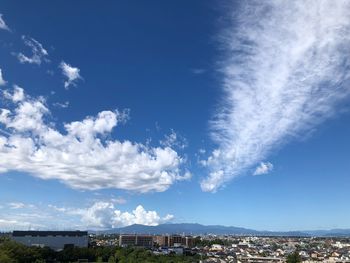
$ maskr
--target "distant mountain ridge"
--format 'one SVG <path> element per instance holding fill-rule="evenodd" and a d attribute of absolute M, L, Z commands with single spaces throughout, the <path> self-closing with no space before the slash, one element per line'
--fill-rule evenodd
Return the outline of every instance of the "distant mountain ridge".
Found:
<path fill-rule="evenodd" d="M 171 224 L 162 224 L 155 226 L 149 226 L 137 224 L 132 225 L 120 228 L 116 228 L 103 231 L 99 231 L 104 233 L 139 234 L 149 234 L 153 235 L 160 234 L 175 234 L 198 235 L 204 234 L 225 235 L 245 235 L 268 236 L 306 236 L 304 237 L 313 236 L 326 237 L 335 236 L 339 237 L 350 236 L 350 229 L 339 229 L 325 230 L 303 231 L 261 231 L 239 227 L 230 226 L 212 225 L 203 225 L 195 223 L 175 223 Z"/>

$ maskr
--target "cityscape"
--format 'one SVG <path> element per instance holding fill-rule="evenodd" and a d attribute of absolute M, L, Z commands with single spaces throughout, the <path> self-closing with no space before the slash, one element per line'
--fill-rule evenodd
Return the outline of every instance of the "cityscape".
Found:
<path fill-rule="evenodd" d="M 143 0 L 58 0 L 42 1 L 0 0 L 0 263 L 278 263 L 350 263 L 350 0 Z"/>
<path fill-rule="evenodd" d="M 82 262 L 125 262 L 129 261 L 118 252 L 125 250 L 130 254 L 136 251 L 143 251 L 143 256 L 135 257 L 135 262 L 158 262 L 153 259 L 158 257 L 159 262 L 216 262 L 220 263 L 229 262 L 236 263 L 253 262 L 257 263 L 264 262 L 350 262 L 350 237 L 326 237 L 286 236 L 258 236 L 236 235 L 222 235 L 206 234 L 193 236 L 189 235 L 170 234 L 164 235 L 89 233 L 87 231 L 14 231 L 10 233 L 3 233 L 0 248 L 0 253 L 6 248 L 6 242 L 14 242 L 29 247 L 34 247 L 40 249 L 52 249 L 51 253 L 33 255 L 32 260 L 36 262 L 56 262 L 60 260 L 67 262 L 73 261 Z M 25 262 L 25 251 L 13 256 L 21 262 Z M 99 248 L 108 249 L 96 255 L 91 252 Z M 1 262 L 8 262 L 4 256 L 0 254 L 0 258 Z M 69 255 L 70 259 L 63 260 L 65 254 Z M 74 248 L 79 249 L 74 253 L 69 252 Z M 19 246 L 16 251 L 21 251 Z"/>

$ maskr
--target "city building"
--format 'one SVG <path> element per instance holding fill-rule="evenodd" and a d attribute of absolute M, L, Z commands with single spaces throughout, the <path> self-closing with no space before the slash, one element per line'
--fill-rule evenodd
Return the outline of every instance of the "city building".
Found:
<path fill-rule="evenodd" d="M 119 245 L 123 247 L 130 246 L 135 246 L 140 247 L 149 248 L 153 247 L 153 236 L 147 235 L 120 235 L 119 238 Z"/>
<path fill-rule="evenodd" d="M 136 244 L 136 235 L 120 235 L 119 238 L 119 246 L 125 247 L 130 246 L 135 246 Z"/>
<path fill-rule="evenodd" d="M 193 237 L 189 236 L 187 236 L 183 239 L 185 239 L 184 242 L 184 246 L 188 248 L 192 248 L 194 245 L 194 241 Z"/>
<path fill-rule="evenodd" d="M 159 236 L 155 236 L 154 238 L 154 241 L 158 246 L 163 247 L 167 247 L 169 243 L 169 236 L 167 235 L 163 235 Z"/>
<path fill-rule="evenodd" d="M 136 238 L 136 246 L 141 247 L 149 248 L 153 247 L 153 236 L 145 235 L 137 235 Z"/>
<path fill-rule="evenodd" d="M 27 246 L 49 247 L 55 250 L 62 250 L 65 246 L 88 247 L 89 240 L 87 231 L 13 231 L 11 238 L 15 241 L 23 244 Z"/>
<path fill-rule="evenodd" d="M 178 247 L 183 245 L 183 237 L 179 235 L 171 235 L 170 237 L 169 235 L 169 239 L 168 246 L 171 247 Z"/>
<path fill-rule="evenodd" d="M 158 246 L 165 247 L 177 247 L 181 246 L 189 248 L 193 247 L 194 243 L 194 241 L 193 237 L 189 236 L 183 237 L 185 236 L 175 235 L 163 235 L 159 236 L 155 236 L 154 241 Z"/>

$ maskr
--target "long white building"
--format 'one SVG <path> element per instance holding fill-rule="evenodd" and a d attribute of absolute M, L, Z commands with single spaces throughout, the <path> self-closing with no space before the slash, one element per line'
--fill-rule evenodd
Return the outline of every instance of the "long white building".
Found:
<path fill-rule="evenodd" d="M 27 246 L 32 246 L 49 247 L 55 250 L 60 250 L 67 246 L 88 247 L 88 231 L 13 231 L 12 235 L 12 239 L 17 242 L 21 243 Z"/>

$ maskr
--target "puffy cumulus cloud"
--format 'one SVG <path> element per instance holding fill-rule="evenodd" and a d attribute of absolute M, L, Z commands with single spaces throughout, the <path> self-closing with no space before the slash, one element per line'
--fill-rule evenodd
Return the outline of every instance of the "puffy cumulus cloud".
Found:
<path fill-rule="evenodd" d="M 47 62 L 49 61 L 47 58 L 48 54 L 47 50 L 43 48 L 42 44 L 33 38 L 22 36 L 22 40 L 23 40 L 25 45 L 29 47 L 31 50 L 31 56 L 27 56 L 22 53 L 21 52 L 17 54 L 17 57 L 20 63 L 24 63 L 35 64 L 40 65 L 43 61 Z"/>
<path fill-rule="evenodd" d="M 25 94 L 21 95 L 23 90 L 17 87 L 12 95 L 7 90 L 9 99 L 8 104 L 14 103 L 11 107 L 0 109 L 0 127 L 3 132 L 0 136 L 0 172 L 17 171 L 26 172 L 36 177 L 44 179 L 56 179 L 73 188 L 93 190 L 104 188 L 115 188 L 139 192 L 164 191 L 177 181 L 190 178 L 190 173 L 183 171 L 184 160 L 171 147 L 151 147 L 138 143 L 110 139 L 110 134 L 120 121 L 125 119 L 125 113 L 117 111 L 102 111 L 94 117 L 87 117 L 81 121 L 76 121 L 64 124 L 64 132 L 59 131 L 49 120 L 50 112 L 43 98 L 33 98 Z"/>
<path fill-rule="evenodd" d="M 2 69 L 0 69 L 0 86 L 3 86 L 7 84 L 7 80 L 6 82 L 3 76 Z"/>
<path fill-rule="evenodd" d="M 5 98 L 12 100 L 14 103 L 19 102 L 25 99 L 25 97 L 24 90 L 20 87 L 16 85 L 14 85 L 14 88 L 12 93 L 11 93 L 7 90 L 6 89 L 3 93 Z"/>
<path fill-rule="evenodd" d="M 122 212 L 118 210 L 115 210 L 114 213 L 115 215 L 113 221 L 117 226 L 124 226 L 133 224 L 137 224 L 153 226 L 172 220 L 175 216 L 168 214 L 164 217 L 160 217 L 156 211 L 147 211 L 140 205 L 136 207 L 137 208 L 131 212 L 133 213 L 126 212 Z"/>
<path fill-rule="evenodd" d="M 0 29 L 10 31 L 9 27 L 7 25 L 3 19 L 3 15 L 1 13 L 0 15 Z"/>
<path fill-rule="evenodd" d="M 106 202 L 97 202 L 90 207 L 86 209 L 80 210 L 77 211 L 77 213 L 81 214 L 82 218 L 82 223 L 88 227 L 106 228 L 110 228 L 114 225 L 112 224 L 114 213 L 114 206 L 112 203 Z"/>
<path fill-rule="evenodd" d="M 272 150 L 312 129 L 318 124 L 334 114 L 342 101 L 349 95 L 350 65 L 350 1 L 344 0 L 334 1 L 302 0 L 290 1 L 272 0 L 262 1 L 255 0 L 251 1 L 241 1 L 238 8 L 234 7 L 229 15 L 232 23 L 222 34 L 221 39 L 227 51 L 222 65 L 224 93 L 221 103 L 221 107 L 211 122 L 212 136 L 218 147 L 204 163 L 209 169 L 209 175 L 201 181 L 201 186 L 204 191 L 214 192 L 221 186 L 240 175 L 266 158 Z"/>
<path fill-rule="evenodd" d="M 69 64 L 62 61 L 59 66 L 61 68 L 62 72 L 62 73 L 66 78 L 67 80 L 64 82 L 64 86 L 67 90 L 72 84 L 72 86 L 76 86 L 76 81 L 83 78 L 80 75 L 80 69 L 76 67 L 73 67 Z"/>
<path fill-rule="evenodd" d="M 173 215 L 169 214 L 163 217 L 159 216 L 156 211 L 148 211 L 144 209 L 142 205 L 137 206 L 132 212 L 124 212 L 117 210 L 112 202 L 105 202 L 101 201 L 95 203 L 90 207 L 86 209 L 81 209 L 74 211 L 69 212 L 72 213 L 81 214 L 81 220 L 84 226 L 92 228 L 110 228 L 121 227 L 130 225 L 135 224 L 139 224 L 153 226 L 157 225 L 161 223 L 167 222 L 173 219 Z"/>
<path fill-rule="evenodd" d="M 269 162 L 261 162 L 258 167 L 257 166 L 253 174 L 254 175 L 259 175 L 266 174 L 273 170 L 273 164 Z"/>

